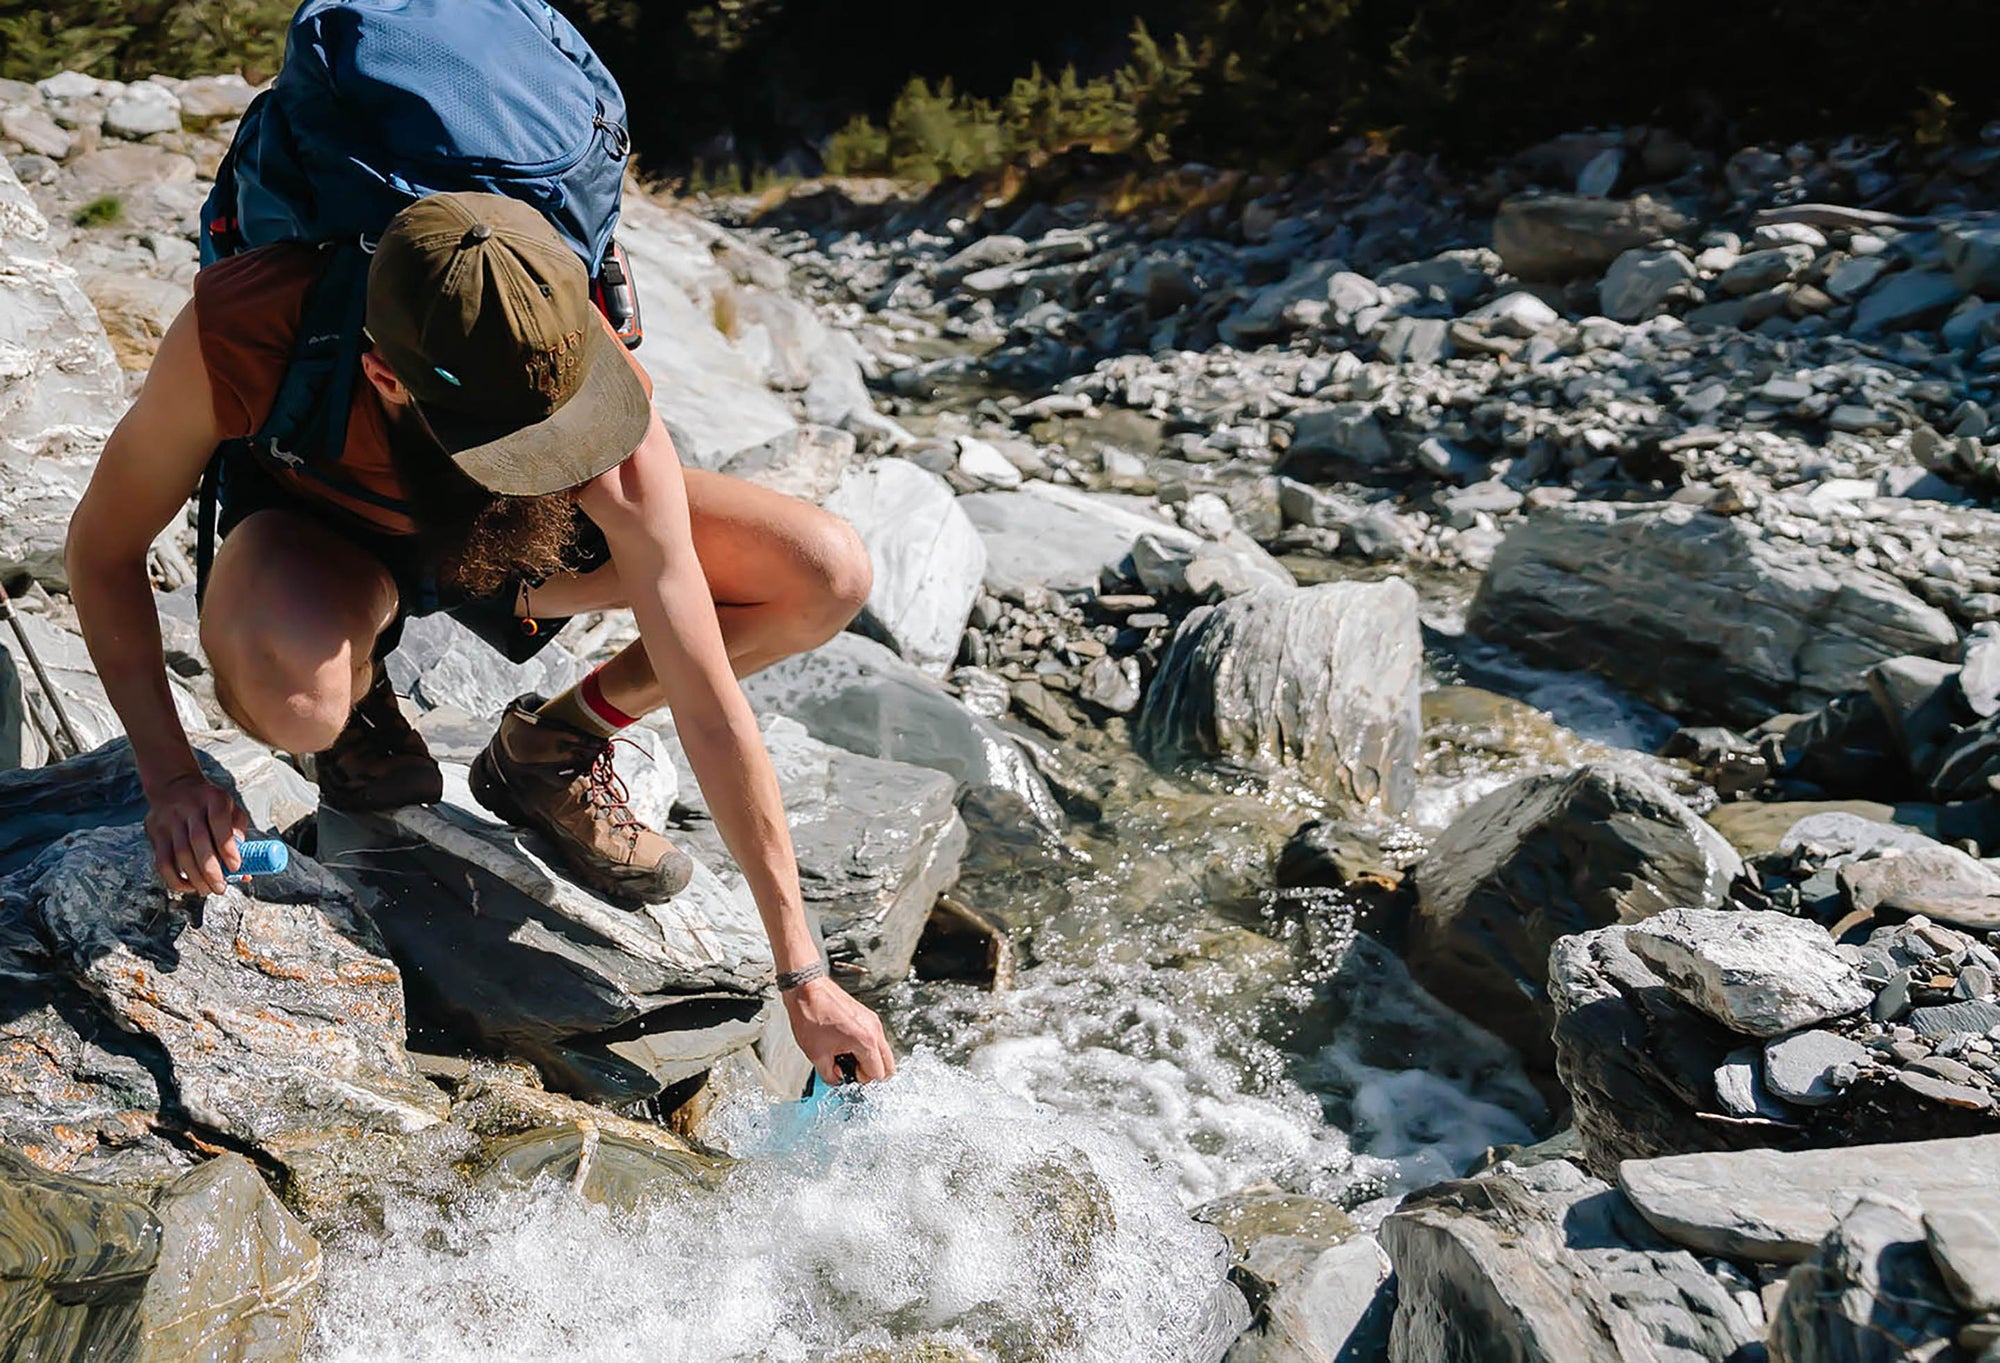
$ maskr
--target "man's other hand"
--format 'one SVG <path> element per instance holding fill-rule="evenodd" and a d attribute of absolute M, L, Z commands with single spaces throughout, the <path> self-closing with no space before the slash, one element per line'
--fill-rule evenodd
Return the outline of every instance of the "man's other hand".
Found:
<path fill-rule="evenodd" d="M 894 1075 L 896 1063 L 878 1016 L 830 980 L 820 977 L 783 994 L 793 1035 L 824 1083 L 839 1084 L 845 1077 L 839 1071 L 838 1056 L 852 1055 L 857 1077 L 864 1084 Z"/>
<path fill-rule="evenodd" d="M 155 791 L 148 792 L 148 812 L 145 825 L 161 880 L 170 892 L 220 894 L 226 890 L 225 874 L 241 865 L 240 838 L 248 829 L 248 818 L 227 792 L 196 771 L 175 777 Z"/>

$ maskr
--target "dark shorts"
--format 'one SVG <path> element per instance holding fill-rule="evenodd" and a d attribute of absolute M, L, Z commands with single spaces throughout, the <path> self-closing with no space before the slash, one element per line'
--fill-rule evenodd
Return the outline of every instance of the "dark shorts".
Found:
<path fill-rule="evenodd" d="M 217 490 L 217 536 L 224 538 L 248 517 L 262 510 L 284 509 L 322 525 L 374 558 L 391 575 L 399 595 L 399 615 L 378 639 L 374 656 L 381 658 L 396 648 L 406 618 L 441 613 L 449 615 L 514 663 L 526 662 L 554 638 L 568 618 L 535 618 L 532 633 L 514 613 L 519 578 L 491 595 L 472 597 L 438 583 L 432 562 L 417 536 L 390 535 L 371 529 L 340 511 L 294 493 L 274 480 L 251 454 L 236 447 L 226 447 Z M 600 529 L 579 511 L 577 515 L 577 540 L 570 554 L 573 569 L 583 573 L 610 562 L 610 554 Z"/>

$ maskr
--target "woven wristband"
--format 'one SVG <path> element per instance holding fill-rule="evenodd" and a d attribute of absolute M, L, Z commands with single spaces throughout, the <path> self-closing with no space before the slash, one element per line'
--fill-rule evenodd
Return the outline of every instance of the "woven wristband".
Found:
<path fill-rule="evenodd" d="M 814 980 L 826 977 L 829 973 L 826 960 L 822 958 L 800 969 L 778 973 L 776 977 L 776 987 L 781 992 L 788 992 Z"/>

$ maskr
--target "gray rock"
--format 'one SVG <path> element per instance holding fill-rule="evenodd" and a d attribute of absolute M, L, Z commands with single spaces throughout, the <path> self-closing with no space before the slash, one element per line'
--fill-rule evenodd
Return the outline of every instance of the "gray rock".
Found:
<path fill-rule="evenodd" d="M 231 74 L 198 77 L 178 82 L 175 87 L 183 124 L 195 130 L 242 115 L 257 92 L 241 75 Z"/>
<path fill-rule="evenodd" d="M 1171 539 L 1148 532 L 1135 540 L 1131 553 L 1132 572 L 1148 594 L 1168 596 L 1192 596 L 1202 600 L 1234 596 L 1262 587 L 1296 587 L 1292 574 L 1239 529 L 1231 528 L 1223 542 L 1204 541 L 1191 545 L 1178 538 Z"/>
<path fill-rule="evenodd" d="M 127 85 L 123 91 L 111 99 L 105 110 L 103 130 L 112 136 L 135 141 L 154 134 L 179 132 L 182 126 L 180 101 L 173 91 L 164 85 L 149 81 L 139 81 Z"/>
<path fill-rule="evenodd" d="M 985 574 L 987 553 L 983 540 L 945 481 L 906 460 L 883 458 L 850 473 L 825 503 L 826 509 L 850 521 L 867 546 L 874 569 L 873 590 L 855 628 L 886 643 L 929 674 L 941 677 L 954 661 L 969 613 Z"/>
<path fill-rule="evenodd" d="M 1426 260 L 1399 264 L 1381 272 L 1376 282 L 1381 288 L 1404 287 L 1413 289 L 1427 300 L 1449 304 L 1455 311 L 1473 302 L 1492 285 L 1494 258 L 1491 253 L 1480 250 L 1458 250 L 1445 252 Z M 1351 300 L 1363 306 L 1381 300 L 1379 288 L 1374 298 L 1362 302 L 1358 289 Z M 1348 281 L 1360 277 L 1351 275 L 1335 276 L 1337 281 Z"/>
<path fill-rule="evenodd" d="M 158 1259 L 142 1295 L 137 1327 L 141 1357 L 238 1360 L 242 1363 L 279 1363 L 299 1357 L 306 1344 L 321 1267 L 320 1247 L 304 1225 L 276 1199 L 248 1159 L 226 1153 L 204 1163 L 161 1190 L 154 1208 L 160 1230 Z"/>
<path fill-rule="evenodd" d="M 1478 523 L 1478 516 L 1498 517 L 1511 514 L 1520 509 L 1524 502 L 1523 494 L 1495 478 L 1438 493 L 1436 500 L 1440 511 L 1452 528 L 1462 530 L 1471 528 Z"/>
<path fill-rule="evenodd" d="M 549 644 L 525 664 L 515 664 L 450 615 L 436 614 L 407 620 L 399 646 L 385 664 L 397 692 L 416 698 L 425 708 L 451 707 L 472 716 L 494 721 L 510 700 L 528 693 L 552 697 L 580 679 L 578 663 L 559 642 Z"/>
<path fill-rule="evenodd" d="M 754 1042 L 773 970 L 767 941 L 747 892 L 732 893 L 698 860 L 691 884 L 670 901 L 628 911 L 595 898 L 553 869 L 535 836 L 494 823 L 478 811 L 464 785 L 464 769 L 447 763 L 445 802 L 358 818 L 323 809 L 319 827 L 321 857 L 362 891 L 423 1012 L 473 1046 L 532 1060 L 553 1085 L 595 1102 L 632 1102 L 707 1069 L 717 1058 Z"/>
<path fill-rule="evenodd" d="M 1966 1033 L 1977 1036 L 1986 1034 L 2000 1026 L 2000 1004 L 1970 1000 L 1913 1009 L 1905 1021 L 1922 1037 L 1934 1039 L 1950 1036 L 1955 1033 Z"/>
<path fill-rule="evenodd" d="M 1116 658 L 1106 656 L 1094 660 L 1084 669 L 1078 694 L 1086 701 L 1115 714 L 1129 714 L 1138 708 L 1143 695 L 1139 665 L 1136 657 Z"/>
<path fill-rule="evenodd" d="M 1857 304 L 1853 327 L 1855 334 L 1865 336 L 1932 326 L 1940 322 L 1965 295 L 1965 291 L 1949 274 L 1927 271 L 1910 271 L 1887 276 Z"/>
<path fill-rule="evenodd" d="M 1575 502 L 1535 512 L 1507 535 L 1476 597 L 1467 627 L 1553 666 L 1586 668 L 1606 675 L 1673 714 L 1757 723 L 1776 711 L 1806 711 L 1859 686 L 1868 666 L 1904 654 L 1936 657 L 1955 647 L 1958 632 L 1947 618 L 1886 575 L 1861 568 L 1836 553 L 1751 536 L 1741 522 L 1677 505 L 1635 508 Z"/>
<path fill-rule="evenodd" d="M 1567 1363 L 1627 1363 L 1641 1359 L 1685 1363 L 1729 1357 L 1757 1343 L 1761 1333 L 1737 1299 L 1737 1285 L 1713 1275 L 1691 1255 L 1660 1240 L 1617 1192 L 1561 1160 L 1522 1169 L 1507 1166 L 1488 1176 L 1438 1185 L 1406 1200 L 1382 1225 L 1381 1238 L 1396 1270 L 1397 1305 L 1389 1353 L 1390 1363 L 1436 1363 L 1463 1358 L 1560 1359 Z"/>
<path fill-rule="evenodd" d="M 2000 1221 L 1979 1210 L 1948 1206 L 1925 1210 L 1923 1217 L 1926 1242 L 1945 1284 L 1958 1304 L 1967 1311 L 1985 1313 L 2000 1311 Z"/>
<path fill-rule="evenodd" d="M 959 506 L 978 529 L 987 551 L 985 586 L 994 595 L 1018 601 L 1037 588 L 1063 592 L 1096 591 L 1107 572 L 1118 575 L 1142 534 L 1193 550 L 1202 543 L 1199 536 L 1161 518 L 1147 499 L 1117 494 L 1094 494 L 1036 480 L 1015 491 L 982 492 L 959 498 Z"/>
<path fill-rule="evenodd" d="M 1815 253 L 1811 247 L 1794 244 L 1751 252 L 1742 256 L 1717 279 L 1717 286 L 1723 293 L 1738 296 L 1760 293 L 1798 277 L 1813 264 Z"/>
<path fill-rule="evenodd" d="M 1601 273 L 1627 250 L 1647 246 L 1662 238 L 1676 236 L 1688 226 L 1687 220 L 1671 207 L 1645 198 L 1625 201 L 1557 195 L 1509 199 L 1500 206 L 1493 223 L 1493 244 L 1507 270 L 1523 280 L 1557 282 Z"/>
<path fill-rule="evenodd" d="M 0 387 L 0 579 L 28 575 L 57 590 L 67 587 L 61 552 L 69 520 L 102 441 L 126 407 L 125 379 L 96 314 L 72 270 L 52 251 L 48 224 L 10 168 L 0 164 L 0 336 L 7 337 L 6 383 Z"/>
<path fill-rule="evenodd" d="M 738 452 L 720 466 L 719 471 L 800 499 L 817 503 L 833 492 L 856 464 L 857 438 L 849 431 L 808 423 L 753 448 Z"/>
<path fill-rule="evenodd" d="M 1742 863 L 1732 849 L 1679 799 L 1652 778 L 1594 763 L 1567 774 L 1534 776 L 1490 794 L 1458 816 L 1415 869 L 1420 904 L 1411 928 L 1411 968 L 1432 992 L 1517 1046 L 1531 1062 L 1549 1063 L 1555 1008 L 1549 993 L 1549 954 L 1560 937 L 1644 918 L 1676 904 L 1720 904 Z"/>
<path fill-rule="evenodd" d="M 1788 1102 L 1816 1107 L 1834 1101 L 1868 1061 L 1870 1052 L 1852 1041 L 1826 1030 L 1809 1030 L 1769 1041 L 1764 1049 L 1764 1074 L 1771 1091 Z"/>
<path fill-rule="evenodd" d="M 1415 592 L 1392 578 L 1375 584 L 1341 583 L 1309 588 L 1267 587 L 1194 612 L 1183 621 L 1153 681 L 1133 740 L 1140 751 L 1161 768 L 1210 761 L 1241 771 L 1294 775 L 1325 797 L 1399 813 L 1413 796 L 1422 651 Z"/>
<path fill-rule="evenodd" d="M 58 124 L 45 109 L 38 107 L 16 107 L 0 111 L 0 136 L 20 144 L 25 151 L 60 161 L 69 156 L 73 143 L 73 135 Z"/>
<path fill-rule="evenodd" d="M 764 721 L 764 740 L 778 775 L 808 911 L 818 923 L 832 961 L 860 972 L 843 978 L 869 991 L 906 976 L 914 949 L 939 895 L 955 882 L 967 835 L 955 805 L 957 783 L 939 771 L 855 754 L 812 738 L 798 722 L 773 715 Z M 669 831 L 678 843 L 716 871 L 734 891 L 740 878 L 677 744 L 673 755 L 681 770 L 683 826 Z"/>
<path fill-rule="evenodd" d="M 1860 1363 L 1893 1363 L 1950 1357 L 1959 1314 L 1928 1253 L 1917 1209 L 1900 1200 L 1871 1193 L 1863 1195 L 1811 1258 L 1793 1269 L 1771 1322 L 1770 1348 L 1773 1363 L 1831 1363 L 1852 1359 Z"/>
<path fill-rule="evenodd" d="M 811 652 L 783 661 L 745 680 L 745 692 L 760 711 L 796 717 L 813 737 L 854 752 L 942 771 L 964 785 L 995 787 L 1021 800 L 1029 816 L 1050 827 L 1060 827 L 1063 818 L 1047 785 L 1014 738 L 996 723 L 976 715 L 929 677 L 878 643 L 845 633 Z"/>
<path fill-rule="evenodd" d="M 1337 1238 L 1323 1234 L 1289 1234 L 1279 1230 L 1251 1238 L 1241 1251 L 1235 1277 L 1256 1283 L 1259 1299 L 1258 1323 L 1232 1346 L 1223 1363 L 1327 1363 L 1333 1359 L 1379 1355 L 1386 1345 L 1393 1304 L 1384 1286 L 1391 1270 L 1387 1257 L 1374 1237 L 1357 1233 L 1350 1223 L 1347 1234 Z"/>
<path fill-rule="evenodd" d="M 1741 1118 L 1763 1117 L 1782 1120 L 1789 1116 L 1788 1110 L 1771 1096 L 1762 1076 L 1762 1055 L 1757 1049 L 1746 1047 L 1731 1053 L 1714 1073 L 1714 1084 L 1718 1101 L 1729 1115 Z"/>
<path fill-rule="evenodd" d="M 1679 998 L 1740 1034 L 1768 1039 L 1867 1008 L 1874 997 L 1819 924 L 1773 912 L 1676 908 L 1637 924 L 1627 940 L 1632 950 L 1663 977 Z M 1772 1080 L 1782 1096 L 1793 1096 Z"/>
<path fill-rule="evenodd" d="M 1636 322 L 1656 314 L 1670 299 L 1697 294 L 1693 286 L 1699 275 L 1691 261 L 1679 251 L 1641 248 L 1622 253 L 1607 272 L 1599 288 L 1599 306 L 1605 315 L 1620 322 Z"/>
<path fill-rule="evenodd" d="M 2000 918 L 2000 873 L 1958 848 L 1940 845 L 1851 862 L 1839 869 L 1839 882 L 1847 903 L 1853 908 L 1871 910 L 1886 904 L 1908 913 L 1924 913 L 1944 919 L 1969 910 L 1983 900 L 1989 904 L 1989 912 Z"/>
<path fill-rule="evenodd" d="M 87 752 L 123 734 L 123 725 L 104 689 L 81 637 L 58 625 L 45 615 L 22 615 L 21 624 L 35 653 L 48 672 L 63 710 Z M 42 690 L 18 637 L 11 628 L 0 629 L 0 652 L 7 652 L 18 680 L 24 684 L 22 719 L 0 717 L 11 725 L 0 743 L 19 754 L 23 766 L 34 766 L 55 759 L 45 736 L 52 735 L 67 744 L 55 710 Z M 170 692 L 180 724 L 192 733 L 208 729 L 210 723 L 190 690 L 169 680 Z"/>
<path fill-rule="evenodd" d="M 1396 459 L 1396 453 L 1379 423 L 1374 407 L 1370 403 L 1350 402 L 1294 413 L 1293 434 L 1287 461 L 1289 465 L 1305 459 L 1345 461 L 1365 470 L 1384 467 Z"/>
<path fill-rule="evenodd" d="M 1027 255 L 1027 244 L 1021 237 L 997 233 L 973 241 L 940 263 L 932 273 L 933 282 L 941 289 L 953 288 L 967 276 L 978 271 L 1015 264 Z"/>
<path fill-rule="evenodd" d="M 1909 1200 L 1924 1209 L 1970 1209 L 1990 1219 L 2000 1216 L 2000 1135 L 1788 1152 L 1765 1150 L 1689 1154 L 1626 1162 L 1619 1171 L 1619 1186 L 1661 1234 L 1698 1252 L 1768 1264 L 1800 1263 L 1811 1254 L 1859 1193 L 1875 1191 Z"/>
<path fill-rule="evenodd" d="M 438 1123 L 445 1111 L 444 1097 L 417 1073 L 405 1051 L 401 980 L 371 926 L 337 880 L 297 853 L 287 871 L 206 901 L 198 914 L 159 886 L 142 829 L 129 827 L 72 834 L 8 880 L 0 894 L 20 902 L 57 968 L 88 991 L 117 1023 L 156 1042 L 168 1065 L 174 1103 L 198 1124 L 230 1138 L 273 1150 L 324 1139 L 329 1127 L 408 1132 Z"/>
<path fill-rule="evenodd" d="M 1560 323 L 1561 315 L 1550 305 L 1535 294 L 1523 290 L 1506 294 L 1467 314 L 1465 321 L 1480 325 L 1497 334 L 1525 339 L 1548 332 Z"/>
<path fill-rule="evenodd" d="M 1894 852 L 1926 851 L 1943 845 L 1915 829 L 1839 811 L 1810 814 L 1793 822 L 1771 850 L 1788 857 L 1803 847 L 1812 846 L 1831 856 L 1855 857 Z"/>

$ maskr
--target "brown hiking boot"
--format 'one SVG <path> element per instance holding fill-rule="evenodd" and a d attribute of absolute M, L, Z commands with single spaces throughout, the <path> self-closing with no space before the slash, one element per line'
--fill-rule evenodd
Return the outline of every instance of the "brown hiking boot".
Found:
<path fill-rule="evenodd" d="M 470 767 L 470 789 L 479 803 L 508 823 L 546 836 L 576 881 L 599 896 L 628 905 L 665 901 L 687 886 L 694 868 L 690 857 L 637 818 L 628 807 L 629 794 L 613 769 L 611 741 L 540 717 L 541 696 L 523 696 L 508 704 L 494 738 Z"/>
<path fill-rule="evenodd" d="M 345 727 L 332 746 L 315 756 L 314 768 L 322 802 L 338 811 L 360 814 L 440 801 L 442 794 L 442 774 L 420 734 L 409 723 L 401 711 L 385 668 L 377 663 L 370 688 L 351 713 Z"/>

